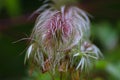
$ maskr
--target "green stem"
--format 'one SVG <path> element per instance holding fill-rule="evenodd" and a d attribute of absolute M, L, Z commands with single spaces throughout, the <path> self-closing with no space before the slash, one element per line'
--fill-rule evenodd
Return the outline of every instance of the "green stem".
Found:
<path fill-rule="evenodd" d="M 53 74 L 49 72 L 50 76 L 51 76 L 52 80 L 56 80 L 55 79 Z"/>
<path fill-rule="evenodd" d="M 62 72 L 60 72 L 60 80 L 62 80 L 62 76 L 63 78 L 62 73 Z"/>

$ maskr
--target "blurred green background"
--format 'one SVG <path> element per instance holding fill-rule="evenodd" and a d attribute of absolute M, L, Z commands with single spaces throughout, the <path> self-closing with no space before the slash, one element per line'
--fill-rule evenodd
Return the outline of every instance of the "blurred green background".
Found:
<path fill-rule="evenodd" d="M 45 75 L 41 76 L 38 74 L 34 72 L 31 78 L 28 74 L 28 68 L 25 64 L 24 66 L 24 61 L 25 51 L 28 44 L 28 41 L 26 40 L 15 43 L 12 43 L 20 39 L 28 37 L 30 35 L 31 31 L 34 26 L 35 19 L 37 15 L 37 14 L 30 19 L 29 19 L 31 14 L 38 8 L 39 8 L 42 3 L 41 1 L 37 0 L 0 0 L 0 80 L 38 80 L 38 78 L 41 78 L 40 80 L 44 80 L 44 79 L 42 79 Z M 92 71 L 90 76 L 91 80 L 120 80 L 120 0 L 80 0 L 79 3 L 79 7 L 83 9 L 89 13 L 94 17 L 91 18 L 91 38 L 92 42 L 96 44 L 100 49 L 103 52 L 105 59 L 98 62 L 96 62 L 95 67 Z M 47 76 L 45 80 L 46 80 L 50 77 L 46 74 L 46 77 Z"/>

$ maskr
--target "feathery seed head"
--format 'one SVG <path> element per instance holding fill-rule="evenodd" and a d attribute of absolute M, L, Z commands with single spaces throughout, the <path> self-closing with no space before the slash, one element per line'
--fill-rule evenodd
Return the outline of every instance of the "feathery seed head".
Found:
<path fill-rule="evenodd" d="M 101 54 L 100 50 L 94 45 L 89 42 L 88 42 L 90 34 L 90 22 L 88 17 L 86 13 L 82 10 L 76 7 L 70 7 L 62 6 L 60 10 L 55 10 L 57 9 L 50 8 L 41 13 L 38 17 L 36 21 L 36 23 L 32 33 L 31 37 L 33 41 L 28 49 L 25 59 L 25 62 L 27 58 L 30 62 L 31 63 L 40 68 L 43 72 L 50 71 L 54 71 L 57 69 L 62 72 L 66 71 L 70 68 L 74 68 L 74 66 L 76 70 L 80 68 L 82 70 L 84 69 L 82 68 L 87 68 L 90 64 L 91 59 L 97 60 Z"/>

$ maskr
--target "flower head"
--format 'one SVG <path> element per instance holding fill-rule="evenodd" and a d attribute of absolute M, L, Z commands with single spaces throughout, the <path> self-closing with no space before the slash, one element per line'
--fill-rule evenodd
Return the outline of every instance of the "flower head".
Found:
<path fill-rule="evenodd" d="M 72 67 L 72 68 L 76 66 L 76 70 L 77 69 L 81 67 L 82 70 L 85 64 L 85 67 L 89 62 L 89 57 L 94 58 L 97 59 L 99 58 L 99 55 L 97 55 L 101 52 L 97 49 L 98 48 L 90 43 L 84 41 L 86 41 L 89 39 L 90 31 L 89 19 L 86 13 L 82 10 L 76 7 L 70 7 L 62 6 L 60 10 L 55 10 L 57 9 L 50 8 L 41 13 L 38 17 L 34 28 L 32 33 L 31 37 L 33 41 L 28 49 L 26 59 L 29 59 L 30 63 L 34 64 L 35 65 L 40 68 L 43 72 L 50 70 L 54 71 L 57 69 L 60 71 L 66 71 L 70 68 Z M 76 57 L 80 62 L 75 63 L 76 59 Z M 81 56 L 79 59 L 79 54 Z M 83 63 L 86 61 L 87 63 Z M 89 56 L 88 55 L 87 53 L 89 53 Z M 88 57 L 88 58 L 84 58 L 87 57 Z"/>

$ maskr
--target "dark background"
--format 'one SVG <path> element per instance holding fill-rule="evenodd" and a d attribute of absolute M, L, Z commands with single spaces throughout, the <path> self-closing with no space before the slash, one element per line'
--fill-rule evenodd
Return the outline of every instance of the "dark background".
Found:
<path fill-rule="evenodd" d="M 32 29 L 34 26 L 36 15 L 31 18 L 30 17 L 31 14 L 37 9 L 41 6 L 42 2 L 38 0 L 0 0 L 0 80 L 32 80 L 28 75 L 28 68 L 25 64 L 24 66 L 24 59 L 26 48 L 28 44 L 28 41 L 26 40 L 21 41 L 16 43 L 12 43 L 20 39 L 24 38 L 29 37 L 30 34 Z M 96 44 L 100 49 L 103 53 L 105 57 L 105 59 L 96 63 L 95 65 L 96 67 L 93 71 L 91 76 L 92 80 L 120 80 L 120 32 L 120 0 L 80 0 L 78 6 L 83 9 L 89 13 L 94 17 L 90 18 L 91 22 L 91 38 L 92 42 Z M 35 80 L 39 80 L 37 79 L 32 79 Z M 37 77 L 38 76 L 34 75 L 35 76 Z"/>

